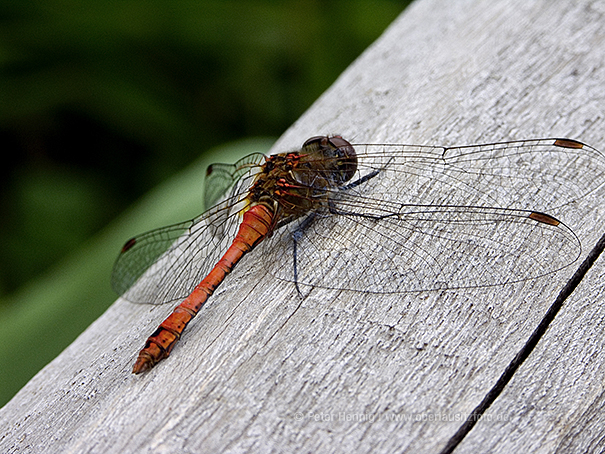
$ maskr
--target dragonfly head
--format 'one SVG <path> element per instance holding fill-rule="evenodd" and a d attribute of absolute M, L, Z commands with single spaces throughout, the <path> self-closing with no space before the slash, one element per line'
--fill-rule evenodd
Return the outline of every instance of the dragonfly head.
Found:
<path fill-rule="evenodd" d="M 353 147 L 348 141 L 339 136 L 315 136 L 305 141 L 303 145 L 303 151 L 313 155 L 318 155 L 318 159 L 322 159 L 325 163 L 323 167 L 329 172 L 330 179 L 338 186 L 349 180 L 354 176 L 357 169 L 357 156 Z"/>

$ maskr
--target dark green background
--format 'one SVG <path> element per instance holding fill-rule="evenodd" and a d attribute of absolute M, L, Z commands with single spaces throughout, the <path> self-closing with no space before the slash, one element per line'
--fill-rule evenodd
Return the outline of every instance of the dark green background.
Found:
<path fill-rule="evenodd" d="M 194 216 L 202 210 L 202 183 L 205 166 L 212 161 L 232 161 L 246 152 L 268 150 L 273 137 L 279 136 L 402 11 L 409 1 L 384 0 L 288 1 L 209 1 L 97 0 L 24 2 L 17 0 L 0 3 L 0 138 L 4 152 L 0 178 L 0 405 L 4 404 L 33 375 L 63 349 L 116 299 L 109 287 L 110 267 L 122 243 L 135 233 Z"/>

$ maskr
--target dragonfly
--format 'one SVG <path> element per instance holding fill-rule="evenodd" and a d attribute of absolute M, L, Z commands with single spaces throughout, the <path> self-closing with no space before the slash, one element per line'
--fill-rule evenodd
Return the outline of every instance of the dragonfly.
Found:
<path fill-rule="evenodd" d="M 578 206 L 605 185 L 604 156 L 597 150 L 574 139 L 548 138 L 449 147 L 395 144 L 353 144 L 338 135 L 311 137 L 297 150 L 270 155 L 254 153 L 233 164 L 213 164 L 207 170 L 204 201 L 209 210 L 189 221 L 157 229 L 126 241 L 112 271 L 112 287 L 127 300 L 136 303 L 180 303 L 147 340 L 133 367 L 135 375 L 150 369 L 169 355 L 190 321 L 242 258 L 254 250 L 255 263 L 268 277 L 292 283 L 300 295 L 303 288 L 325 288 L 367 293 L 402 293 L 498 286 L 534 280 L 557 272 L 575 263 L 582 253 L 579 238 L 562 220 L 582 221 Z"/>

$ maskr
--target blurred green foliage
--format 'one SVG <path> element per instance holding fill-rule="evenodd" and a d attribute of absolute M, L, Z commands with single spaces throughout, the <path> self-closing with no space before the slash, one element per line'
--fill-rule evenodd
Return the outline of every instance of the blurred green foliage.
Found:
<path fill-rule="evenodd" d="M 91 304 L 89 311 L 68 328 L 48 325 L 61 331 L 59 342 L 49 346 L 19 378 L 6 368 L 3 373 L 21 384 L 70 342 L 113 301 L 109 291 L 94 303 L 75 290 L 64 288 L 73 280 L 96 279 L 108 288 L 110 267 L 104 259 L 94 259 L 107 244 L 99 240 L 100 229 L 145 193 L 201 156 L 205 150 L 235 139 L 254 136 L 276 136 L 282 133 L 386 27 L 410 2 L 399 0 L 320 0 L 180 1 L 136 0 L 56 0 L 36 1 L 6 0 L 0 3 L 0 139 L 4 152 L 0 178 L 0 322 L 12 323 L 9 315 L 16 304 L 61 304 L 35 289 L 59 282 L 66 293 L 55 293 L 70 308 L 75 304 Z M 43 312 L 28 307 L 15 317 L 14 332 L 25 337 L 28 323 L 41 330 L 29 317 Z M 135 231 L 133 216 L 123 221 L 132 228 L 118 229 L 124 240 Z M 183 219 L 159 220 L 147 228 Z M 78 259 L 92 267 L 86 275 Z M 69 277 L 69 273 L 79 269 L 81 277 Z M 0 396 L 0 405 L 7 399 L 7 394 Z M 107 254 L 115 255 L 119 244 Z M 53 262 L 59 264 L 43 274 Z M 32 360 L 22 355 L 20 363 Z"/>
<path fill-rule="evenodd" d="M 57 0 L 35 1 L 6 0 L 0 4 L 0 138 L 5 158 L 0 175 L 0 295 L 10 292 L 79 245 L 142 194 L 215 145 L 238 138 L 252 136 L 277 136 L 286 129 L 384 29 L 403 9 L 407 2 L 393 0 L 279 1 L 257 1 Z"/>

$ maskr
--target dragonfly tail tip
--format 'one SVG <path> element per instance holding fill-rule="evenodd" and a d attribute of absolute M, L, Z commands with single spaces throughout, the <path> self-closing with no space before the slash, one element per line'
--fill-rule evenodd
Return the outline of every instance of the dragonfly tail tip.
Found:
<path fill-rule="evenodd" d="M 139 374 L 146 371 L 154 367 L 154 363 L 147 355 L 143 355 L 139 354 L 139 356 L 136 361 L 133 367 L 132 374 Z"/>

